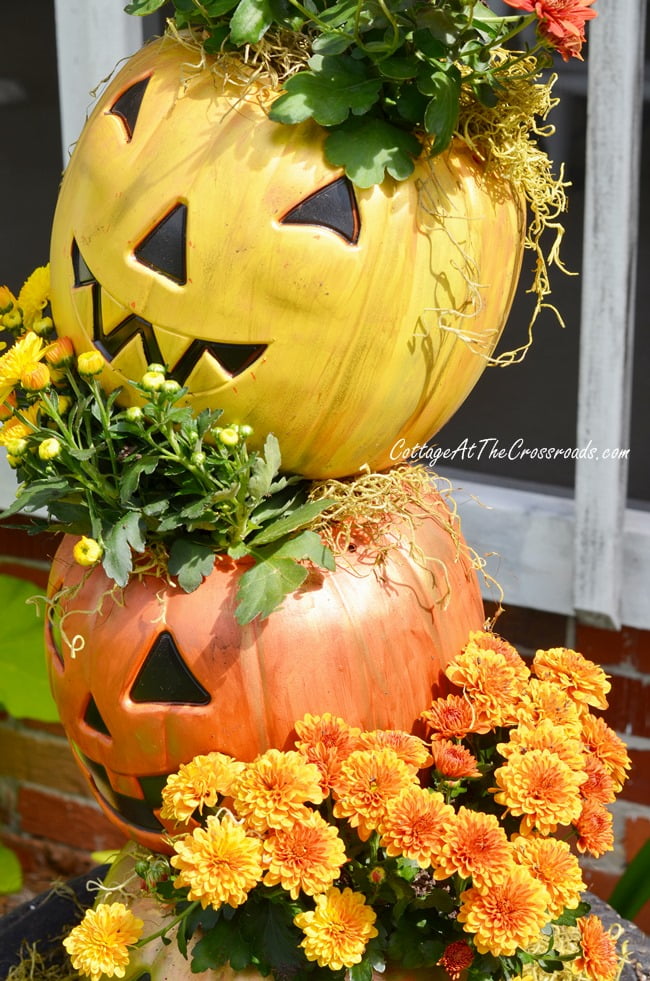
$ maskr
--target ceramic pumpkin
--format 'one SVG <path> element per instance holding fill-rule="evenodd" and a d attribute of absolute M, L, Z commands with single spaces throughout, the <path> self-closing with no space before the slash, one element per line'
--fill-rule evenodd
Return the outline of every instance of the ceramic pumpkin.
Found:
<path fill-rule="evenodd" d="M 224 557 L 199 589 L 188 595 L 151 576 L 133 577 L 124 591 L 117 594 L 99 566 L 88 575 L 71 560 L 72 539 L 66 537 L 57 553 L 50 576 L 49 596 L 81 583 L 80 588 L 56 604 L 46 635 L 50 682 L 59 713 L 75 755 L 104 811 L 128 834 L 149 847 L 161 849 L 160 794 L 167 776 L 196 755 L 218 749 L 246 762 L 270 747 L 290 748 L 295 721 L 310 713 L 330 712 L 366 729 L 395 728 L 411 731 L 440 681 L 443 667 L 466 643 L 469 631 L 482 628 L 484 614 L 476 575 L 460 538 L 448 530 L 449 513 L 443 501 L 433 498 L 427 507 L 413 509 L 414 532 L 402 529 L 381 566 L 361 543 L 341 559 L 334 573 L 311 573 L 303 586 L 266 620 L 239 626 L 234 617 L 236 583 L 242 570 Z M 410 540 L 426 561 L 410 558 Z"/>
<path fill-rule="evenodd" d="M 252 425 L 261 439 L 269 431 L 282 437 L 284 468 L 315 478 L 389 467 L 397 460 L 390 452 L 398 440 L 411 447 L 437 432 L 471 390 L 496 344 L 509 311 L 520 268 L 525 220 L 523 200 L 509 185 L 488 176 L 461 141 L 436 159 L 419 158 L 412 178 L 359 190 L 323 158 L 324 131 L 312 122 L 289 127 L 267 120 L 268 92 L 228 88 L 213 71 L 191 69 L 186 48 L 167 37 L 149 45 L 131 59 L 107 87 L 81 135 L 65 174 L 54 221 L 51 258 L 53 316 L 60 332 L 71 337 L 78 351 L 99 348 L 109 363 L 102 378 L 109 388 L 141 376 L 150 361 L 167 363 L 174 378 L 189 387 L 194 408 L 223 407 L 226 421 Z"/>

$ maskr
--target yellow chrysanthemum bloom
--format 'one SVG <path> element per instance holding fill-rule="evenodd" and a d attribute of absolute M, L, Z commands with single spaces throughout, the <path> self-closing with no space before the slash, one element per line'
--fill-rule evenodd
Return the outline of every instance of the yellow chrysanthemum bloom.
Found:
<path fill-rule="evenodd" d="M 384 819 L 388 803 L 406 788 L 417 784 L 413 768 L 404 763 L 391 748 L 373 750 L 355 750 L 343 764 L 334 786 L 334 794 L 337 799 L 334 808 L 334 815 L 339 818 L 348 818 L 350 825 L 358 828 L 359 837 L 365 841 Z"/>
<path fill-rule="evenodd" d="M 32 332 L 28 332 L 15 343 L 0 359 L 0 402 L 4 402 L 15 386 L 19 384 L 24 370 L 40 360 L 44 355 L 45 346 L 43 340 Z"/>
<path fill-rule="evenodd" d="M 49 265 L 36 268 L 27 279 L 20 291 L 17 302 L 23 313 L 23 321 L 26 327 L 31 327 L 32 322 L 41 315 L 41 312 L 48 302 L 50 290 L 50 274 Z"/>
<path fill-rule="evenodd" d="M 462 688 L 474 707 L 480 722 L 486 722 L 492 727 L 517 724 L 516 709 L 526 689 L 528 678 L 515 666 L 511 664 L 503 652 L 485 649 L 471 641 L 461 654 L 446 668 L 445 673 L 452 683 Z"/>
<path fill-rule="evenodd" d="M 92 350 L 81 353 L 77 359 L 77 368 L 80 375 L 87 377 L 92 377 L 101 374 L 106 364 L 105 359 L 98 350 Z"/>
<path fill-rule="evenodd" d="M 580 934 L 582 953 L 574 962 L 576 971 L 584 973 L 593 981 L 611 981 L 618 976 L 621 965 L 617 954 L 615 941 L 609 932 L 605 931 L 602 921 L 595 915 L 579 918 L 578 923 Z"/>
<path fill-rule="evenodd" d="M 202 813 L 204 807 L 214 807 L 219 797 L 229 795 L 235 780 L 244 770 L 246 765 L 216 751 L 208 754 L 197 756 L 187 764 L 181 765 L 179 771 L 169 776 L 162 792 L 163 807 L 161 813 L 162 819 L 170 819 L 180 823 L 186 823 L 195 811 Z"/>
<path fill-rule="evenodd" d="M 573 854 L 567 842 L 551 838 L 542 838 L 520 837 L 513 842 L 516 861 L 546 888 L 548 895 L 548 908 L 551 918 L 559 917 L 565 909 L 575 909 L 580 903 L 581 895 L 586 889 L 577 857 Z"/>
<path fill-rule="evenodd" d="M 20 409 L 20 416 L 13 416 L 4 423 L 0 429 L 0 445 L 6 446 L 10 441 L 18 439 L 24 439 L 28 437 L 38 428 L 40 412 L 40 406 L 35 404 L 26 409 Z"/>
<path fill-rule="evenodd" d="M 6 286 L 2 285 L 0 288 L 0 316 L 10 311 L 17 302 L 16 298 L 10 289 Z"/>
<path fill-rule="evenodd" d="M 415 862 L 422 868 L 427 868 L 437 862 L 450 824 L 455 814 L 452 806 L 445 803 L 442 794 L 435 792 L 430 792 L 418 786 L 412 786 L 403 791 L 395 798 L 389 801 L 385 809 L 385 815 L 380 823 L 381 845 L 389 856 L 404 856 Z"/>
<path fill-rule="evenodd" d="M 453 814 L 446 829 L 444 842 L 437 858 L 434 873 L 435 879 L 444 879 L 458 873 L 461 878 L 472 878 L 474 884 L 487 886 L 501 878 L 505 872 L 514 862 L 513 848 L 495 815 L 471 810 L 465 807 L 460 807 L 457 813 Z"/>
<path fill-rule="evenodd" d="M 520 833 L 526 835 L 536 831 L 543 835 L 553 834 L 559 825 L 567 825 L 578 819 L 582 808 L 579 786 L 587 780 L 586 773 L 573 771 L 557 754 L 544 750 L 534 749 L 524 754 L 514 754 L 505 765 L 497 769 L 494 774 L 498 786 L 490 790 L 495 791 L 495 800 L 506 807 L 513 815 L 522 817 Z"/>
<path fill-rule="evenodd" d="M 550 719 L 544 718 L 535 723 L 521 722 L 518 727 L 510 730 L 508 742 L 498 744 L 497 749 L 500 754 L 507 759 L 516 753 L 528 752 L 532 749 L 544 749 L 556 754 L 572 769 L 576 771 L 584 770 L 586 765 L 585 747 L 581 740 L 567 733 L 564 728 L 556 724 Z"/>
<path fill-rule="evenodd" d="M 608 677 L 600 667 L 587 659 L 580 653 L 568 648 L 553 648 L 548 650 L 538 650 L 533 660 L 533 671 L 540 680 L 550 680 L 560 685 L 581 708 L 590 705 L 602 710 L 607 709 L 608 705 L 606 696 L 611 689 Z"/>
<path fill-rule="evenodd" d="M 94 539 L 82 535 L 73 548 L 73 558 L 80 566 L 88 568 L 98 563 L 103 555 L 103 548 L 101 544 Z"/>
<path fill-rule="evenodd" d="M 413 768 L 414 772 L 430 765 L 431 758 L 425 745 L 419 737 L 399 730 L 376 730 L 360 733 L 358 749 L 379 749 L 385 747 L 392 749 L 403 762 Z"/>
<path fill-rule="evenodd" d="M 122 903 L 117 902 L 110 904 L 101 904 L 95 909 L 88 910 L 82 922 L 63 940 L 63 944 L 71 958 L 73 967 L 81 973 L 88 976 L 94 981 L 98 981 L 102 976 L 113 977 L 124 977 L 129 961 L 128 947 L 139 940 L 143 927 L 143 921 L 138 918 Z"/>
<path fill-rule="evenodd" d="M 332 970 L 352 967 L 361 961 L 369 940 L 379 934 L 375 926 L 376 915 L 372 907 L 366 905 L 364 895 L 347 888 L 341 891 L 333 886 L 327 893 L 315 897 L 316 910 L 298 914 L 293 921 L 304 933 L 305 937 L 300 946 L 304 948 L 307 959 Z"/>
<path fill-rule="evenodd" d="M 262 832 L 268 829 L 290 828 L 304 813 L 304 804 L 308 802 L 320 804 L 325 796 L 320 783 L 320 771 L 301 754 L 295 751 L 282 752 L 276 749 L 270 749 L 256 760 L 246 765 L 240 777 L 235 781 L 232 790 L 235 811 L 254 830 Z"/>
<path fill-rule="evenodd" d="M 300 891 L 311 896 L 328 891 L 346 860 L 345 847 L 335 827 L 331 825 L 317 812 L 309 810 L 304 817 L 290 828 L 277 830 L 265 838 L 263 862 L 267 869 L 263 884 L 270 886 L 281 884 L 290 894 L 296 900 Z"/>
<path fill-rule="evenodd" d="M 491 953 L 495 956 L 513 956 L 518 948 L 526 948 L 537 940 L 548 919 L 547 908 L 547 893 L 545 887 L 520 866 L 513 865 L 506 869 L 501 879 L 482 889 L 473 887 L 461 894 L 461 908 L 457 917 L 466 932 L 474 934 L 474 943 L 480 953 Z"/>
<path fill-rule="evenodd" d="M 175 854 L 170 860 L 171 865 L 180 872 L 175 881 L 177 887 L 189 888 L 188 898 L 200 902 L 203 908 L 210 906 L 217 908 L 224 904 L 236 907 L 244 903 L 249 893 L 262 878 L 263 870 L 261 862 L 262 842 L 257 838 L 249 837 L 243 826 L 236 823 L 232 816 L 226 814 L 222 819 L 212 815 L 207 816 L 205 828 L 196 828 L 193 833 L 174 843 Z"/>

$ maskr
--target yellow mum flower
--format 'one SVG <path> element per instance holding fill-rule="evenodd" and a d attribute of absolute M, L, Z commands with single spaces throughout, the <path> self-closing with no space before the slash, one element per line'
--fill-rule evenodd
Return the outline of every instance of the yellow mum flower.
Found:
<path fill-rule="evenodd" d="M 452 815 L 446 829 L 444 842 L 437 858 L 434 873 L 436 879 L 443 879 L 457 873 L 463 878 L 472 878 L 475 885 L 488 885 L 501 878 L 504 873 L 514 862 L 513 848 L 495 815 L 473 811 L 465 807 L 460 807 L 457 813 Z"/>
<path fill-rule="evenodd" d="M 257 838 L 248 837 L 243 826 L 236 823 L 228 814 L 221 820 L 213 815 L 208 815 L 205 828 L 196 828 L 193 833 L 174 843 L 176 853 L 170 860 L 171 865 L 180 872 L 175 881 L 177 887 L 189 888 L 188 899 L 199 901 L 204 909 L 209 906 L 217 908 L 224 904 L 236 907 L 244 903 L 249 893 L 262 878 L 263 870 L 261 862 L 262 842 Z"/>
<path fill-rule="evenodd" d="M 484 648 L 471 641 L 465 649 L 447 668 L 445 673 L 452 683 L 462 688 L 474 707 L 480 722 L 486 722 L 492 727 L 517 724 L 516 709 L 526 689 L 528 677 L 516 666 L 512 664 L 503 652 Z"/>
<path fill-rule="evenodd" d="M 0 429 L 0 445 L 4 445 L 13 440 L 24 439 L 30 436 L 38 426 L 40 413 L 40 406 L 35 404 L 26 409 L 21 409 L 20 416 L 14 416 L 6 421 Z"/>
<path fill-rule="evenodd" d="M 135 944 L 139 940 L 143 927 L 143 921 L 138 918 L 122 903 L 117 902 L 110 904 L 101 904 L 95 909 L 88 910 L 82 922 L 63 940 L 63 944 L 71 958 L 73 966 L 79 972 L 90 977 L 94 981 L 98 981 L 103 976 L 125 977 L 125 968 L 129 962 L 128 946 Z"/>
<path fill-rule="evenodd" d="M 430 792 L 418 786 L 412 786 L 403 791 L 395 798 L 388 802 L 379 830 L 381 835 L 381 844 L 389 856 L 404 856 L 415 862 L 422 868 L 426 868 L 437 862 L 444 841 L 455 812 L 452 806 L 445 803 L 442 794 L 435 792 Z"/>
<path fill-rule="evenodd" d="M 608 677 L 602 669 L 578 652 L 565 648 L 553 648 L 548 650 L 538 650 L 533 661 L 533 671 L 540 680 L 550 680 L 561 686 L 581 708 L 590 705 L 603 710 L 608 708 L 606 695 L 611 689 Z"/>
<path fill-rule="evenodd" d="M 497 788 L 491 788 L 495 792 L 495 800 L 506 807 L 513 815 L 522 817 L 520 833 L 527 836 L 535 830 L 544 835 L 553 834 L 559 825 L 568 825 L 579 818 L 582 807 L 580 787 L 587 779 L 585 772 L 574 772 L 557 754 L 544 750 L 534 749 L 524 754 L 514 754 L 505 765 L 494 771 Z"/>
<path fill-rule="evenodd" d="M 99 375 L 103 370 L 106 363 L 105 359 L 99 351 L 95 349 L 81 353 L 77 359 L 77 368 L 80 375 L 88 377 Z"/>
<path fill-rule="evenodd" d="M 4 286 L 0 286 L 0 316 L 10 311 L 17 302 L 16 298 L 12 292 L 8 287 L 3 285 Z"/>
<path fill-rule="evenodd" d="M 317 962 L 319 966 L 335 970 L 351 967 L 361 962 L 368 941 L 379 934 L 375 926 L 376 915 L 373 909 L 365 903 L 365 896 L 348 888 L 341 891 L 333 886 L 327 893 L 315 897 L 316 910 L 298 914 L 293 921 L 305 933 L 305 939 L 300 943 L 308 960 Z"/>
<path fill-rule="evenodd" d="M 229 795 L 235 780 L 244 770 L 246 765 L 216 751 L 208 754 L 197 756 L 187 764 L 181 765 L 179 771 L 169 776 L 162 792 L 163 807 L 161 813 L 162 819 L 170 819 L 180 823 L 186 823 L 195 811 L 202 813 L 204 807 L 214 807 L 219 797 Z"/>
<path fill-rule="evenodd" d="M 40 317 L 41 312 L 48 302 L 50 290 L 50 276 L 49 265 L 36 268 L 26 281 L 20 291 L 18 298 L 18 303 L 23 313 L 23 321 L 26 327 L 31 327 L 33 321 Z"/>
<path fill-rule="evenodd" d="M 365 841 L 384 819 L 388 803 L 402 791 L 416 783 L 413 768 L 404 763 L 391 748 L 373 750 L 358 750 L 352 753 L 344 763 L 333 789 L 337 800 L 334 806 L 334 816 L 348 818 L 351 826 L 358 828 L 359 837 Z"/>
<path fill-rule="evenodd" d="M 305 817 L 288 829 L 278 829 L 265 839 L 263 861 L 267 869 L 263 884 L 270 886 L 280 884 L 296 900 L 301 890 L 309 896 L 327 891 L 332 885 L 346 859 L 344 844 L 338 835 L 337 829 L 324 820 L 316 811 L 308 811 Z"/>
<path fill-rule="evenodd" d="M 574 961 L 576 971 L 584 973 L 593 981 L 613 981 L 618 975 L 621 966 L 617 955 L 615 942 L 610 933 L 605 930 L 601 920 L 595 914 L 578 919 L 578 926 L 580 933 L 582 955 Z"/>
<path fill-rule="evenodd" d="M 457 917 L 465 931 L 474 934 L 474 943 L 480 953 L 491 953 L 495 956 L 513 956 L 518 948 L 526 948 L 536 941 L 548 919 L 547 908 L 547 892 L 543 885 L 531 876 L 528 871 L 520 866 L 513 865 L 505 870 L 501 879 L 482 889 L 473 887 L 461 894 L 461 908 Z"/>
<path fill-rule="evenodd" d="M 103 551 L 102 545 L 94 539 L 82 535 L 73 548 L 73 558 L 81 567 L 90 567 L 96 564 L 102 558 Z"/>
<path fill-rule="evenodd" d="M 528 869 L 529 873 L 546 888 L 548 895 L 548 908 L 551 918 L 559 917 L 565 909 L 574 909 L 579 905 L 582 893 L 586 889 L 577 857 L 573 854 L 567 842 L 551 838 L 530 838 L 520 837 L 514 841 L 515 856 L 517 863 Z"/>
<path fill-rule="evenodd" d="M 24 370 L 31 367 L 43 358 L 45 346 L 43 340 L 32 332 L 28 332 L 15 343 L 0 359 L 0 402 L 4 402 L 14 387 L 19 384 Z"/>
<path fill-rule="evenodd" d="M 289 828 L 304 814 L 304 804 L 308 802 L 320 804 L 325 796 L 320 783 L 320 772 L 314 764 L 306 761 L 303 755 L 294 751 L 282 752 L 276 749 L 270 749 L 253 762 L 246 765 L 241 775 L 236 781 L 232 789 L 234 807 L 238 815 L 244 819 L 249 827 L 260 832 L 270 829 Z"/>

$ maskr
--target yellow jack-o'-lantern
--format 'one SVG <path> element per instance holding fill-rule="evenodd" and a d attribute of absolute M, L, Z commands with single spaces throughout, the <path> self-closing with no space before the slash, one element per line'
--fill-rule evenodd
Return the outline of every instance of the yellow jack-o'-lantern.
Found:
<path fill-rule="evenodd" d="M 446 421 L 473 387 L 501 333 L 519 273 L 525 220 L 523 200 L 506 184 L 486 175 L 465 145 L 456 140 L 450 151 L 432 160 L 422 154 L 411 179 L 359 190 L 324 159 L 324 132 L 312 122 L 290 127 L 268 121 L 262 90 L 232 90 L 209 69 L 191 70 L 184 46 L 167 37 L 144 48 L 120 71 L 102 96 L 79 140 L 64 179 L 54 223 L 51 261 L 53 311 L 60 332 L 71 337 L 78 351 L 99 348 L 109 363 L 102 377 L 109 388 L 141 376 L 148 362 L 166 362 L 174 378 L 189 387 L 193 407 L 222 406 L 226 421 L 252 425 L 260 439 L 271 430 L 281 438 L 284 468 L 317 477 L 355 473 L 365 464 L 377 470 L 396 462 L 392 447 L 424 441 Z"/>

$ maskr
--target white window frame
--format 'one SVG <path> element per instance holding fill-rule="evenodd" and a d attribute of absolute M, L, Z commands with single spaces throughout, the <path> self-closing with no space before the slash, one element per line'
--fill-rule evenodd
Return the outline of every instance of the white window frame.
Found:
<path fill-rule="evenodd" d="M 584 242 L 576 446 L 628 447 L 634 316 L 646 0 L 626 0 L 623 13 L 620 0 L 598 0 L 598 18 L 590 23 Z M 493 555 L 487 566 L 502 585 L 508 604 L 572 615 L 595 625 L 617 628 L 622 624 L 650 630 L 650 512 L 626 507 L 627 460 L 576 460 L 575 496 L 560 496 L 521 486 L 506 487 L 463 476 L 456 481 L 465 537 L 480 553 Z M 55 0 L 63 140 L 64 149 L 73 146 L 85 118 L 92 89 L 142 43 L 142 22 L 123 13 L 121 0 Z"/>

